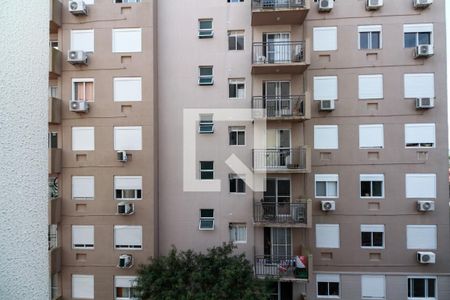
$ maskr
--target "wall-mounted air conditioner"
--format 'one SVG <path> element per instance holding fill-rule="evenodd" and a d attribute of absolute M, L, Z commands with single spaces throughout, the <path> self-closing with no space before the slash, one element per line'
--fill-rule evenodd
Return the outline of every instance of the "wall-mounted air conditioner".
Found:
<path fill-rule="evenodd" d="M 436 254 L 432 252 L 424 252 L 420 251 L 418 252 L 417 253 L 417 261 L 422 264 L 434 264 L 436 261 Z"/>
<path fill-rule="evenodd" d="M 383 6 L 383 0 L 366 0 L 366 10 L 377 10 Z"/>
<path fill-rule="evenodd" d="M 74 15 L 87 15 L 87 7 L 84 1 L 80 0 L 70 0 L 69 3 L 69 12 L 73 14 Z"/>
<path fill-rule="evenodd" d="M 121 202 L 117 204 L 117 214 L 122 215 L 130 215 L 134 214 L 135 210 L 134 208 L 134 204 L 126 202 Z"/>
<path fill-rule="evenodd" d="M 334 5 L 334 0 L 319 0 L 318 7 L 319 12 L 328 12 L 332 10 Z"/>
<path fill-rule="evenodd" d="M 128 161 L 128 157 L 126 151 L 117 151 L 117 160 L 121 162 L 126 162 Z"/>
<path fill-rule="evenodd" d="M 336 207 L 335 201 L 323 200 L 325 201 L 321 201 L 321 207 L 322 211 L 335 211 Z"/>
<path fill-rule="evenodd" d="M 320 110 L 323 111 L 331 111 L 335 109 L 335 100 L 320 100 Z"/>
<path fill-rule="evenodd" d="M 428 98 L 416 98 L 416 109 L 426 109 L 433 108 L 434 106 L 434 98 L 426 97 Z"/>
<path fill-rule="evenodd" d="M 417 210 L 423 212 L 434 211 L 435 209 L 435 202 L 430 200 L 421 200 L 417 201 Z"/>
<path fill-rule="evenodd" d="M 414 49 L 414 58 L 426 58 L 434 55 L 434 49 L 433 45 L 427 44 L 423 44 L 416 46 Z"/>
<path fill-rule="evenodd" d="M 89 105 L 87 101 L 81 100 L 71 100 L 69 110 L 73 112 L 80 112 L 84 113 L 88 112 L 89 108 Z"/>
<path fill-rule="evenodd" d="M 86 52 L 81 50 L 69 50 L 68 52 L 68 56 L 67 61 L 72 64 L 74 65 L 77 64 L 82 64 L 86 65 L 88 60 L 88 57 Z"/>
<path fill-rule="evenodd" d="M 414 9 L 415 8 L 425 8 L 429 6 L 433 3 L 433 0 L 413 0 Z"/>
<path fill-rule="evenodd" d="M 122 268 L 131 268 L 133 265 L 133 259 L 132 255 L 126 254 L 119 256 L 119 262 L 117 266 L 117 267 Z"/>

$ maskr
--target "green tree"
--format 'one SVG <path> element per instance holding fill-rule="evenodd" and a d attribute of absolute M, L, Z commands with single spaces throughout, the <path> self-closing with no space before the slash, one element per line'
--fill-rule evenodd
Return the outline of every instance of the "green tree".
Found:
<path fill-rule="evenodd" d="M 267 282 L 255 278 L 251 264 L 243 255 L 233 255 L 233 244 L 225 244 L 221 247 L 215 247 L 207 250 L 206 254 L 195 252 L 191 250 L 185 251 L 178 251 L 174 247 L 168 255 L 150 259 L 150 263 L 146 265 L 141 265 L 138 271 L 137 289 L 140 293 L 143 300 L 259 300 L 267 300 Z"/>

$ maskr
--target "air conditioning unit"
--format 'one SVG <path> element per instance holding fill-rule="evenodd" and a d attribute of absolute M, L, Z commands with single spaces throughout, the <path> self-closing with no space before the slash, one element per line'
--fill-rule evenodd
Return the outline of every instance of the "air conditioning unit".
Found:
<path fill-rule="evenodd" d="M 133 265 L 133 259 L 132 255 L 126 254 L 119 256 L 119 262 L 117 267 L 122 268 L 131 268 Z"/>
<path fill-rule="evenodd" d="M 70 0 L 69 3 L 69 12 L 73 14 L 74 15 L 87 15 L 87 7 L 84 1 L 80 0 Z"/>
<path fill-rule="evenodd" d="M 417 261 L 422 264 L 434 264 L 436 261 L 436 254 L 432 252 L 423 252 L 419 251 L 418 253 L 417 251 Z"/>
<path fill-rule="evenodd" d="M 87 64 L 88 57 L 86 52 L 85 51 L 77 50 L 69 50 L 68 53 L 68 57 L 67 61 L 72 64 Z"/>
<path fill-rule="evenodd" d="M 336 207 L 335 201 L 334 201 L 324 200 L 326 201 L 321 201 L 321 207 L 322 211 L 335 211 Z"/>
<path fill-rule="evenodd" d="M 429 6 L 433 3 L 433 0 L 413 0 L 414 9 L 415 8 L 425 8 Z"/>
<path fill-rule="evenodd" d="M 377 10 L 383 6 L 383 0 L 366 0 L 366 10 Z"/>
<path fill-rule="evenodd" d="M 426 44 L 422 44 L 415 47 L 414 52 L 414 58 L 424 58 L 429 57 L 434 55 L 434 49 L 433 45 Z"/>
<path fill-rule="evenodd" d="M 69 110 L 73 112 L 88 112 L 89 108 L 89 103 L 83 100 L 71 100 L 70 102 L 70 106 Z"/>
<path fill-rule="evenodd" d="M 319 12 L 327 12 L 331 11 L 334 5 L 334 0 L 319 0 L 318 6 Z"/>
<path fill-rule="evenodd" d="M 119 202 L 117 206 L 117 214 L 122 215 L 130 215 L 134 214 L 134 204 L 126 202 Z"/>
<path fill-rule="evenodd" d="M 417 203 L 417 210 L 420 211 L 425 212 L 430 211 L 434 211 L 435 209 L 435 202 L 430 200 L 419 200 Z"/>
<path fill-rule="evenodd" d="M 335 109 L 335 100 L 320 100 L 320 110 L 323 111 L 331 111 Z"/>
<path fill-rule="evenodd" d="M 126 151 L 117 151 L 117 160 L 121 162 L 126 162 L 128 161 L 128 157 Z"/>
<path fill-rule="evenodd" d="M 433 108 L 434 106 L 434 98 L 416 98 L 416 109 L 426 109 Z"/>

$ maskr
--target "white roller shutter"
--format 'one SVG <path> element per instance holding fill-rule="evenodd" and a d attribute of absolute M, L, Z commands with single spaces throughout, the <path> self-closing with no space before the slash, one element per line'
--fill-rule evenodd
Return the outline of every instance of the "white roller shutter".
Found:
<path fill-rule="evenodd" d="M 375 75 L 362 75 L 358 76 L 359 88 L 359 99 L 382 99 L 383 97 L 383 75 L 379 74 Z"/>
<path fill-rule="evenodd" d="M 340 282 L 340 275 L 338 274 L 317 274 L 316 277 L 316 281 L 319 282 Z"/>
<path fill-rule="evenodd" d="M 437 225 L 407 225 L 407 249 L 430 250 L 437 249 Z"/>
<path fill-rule="evenodd" d="M 338 149 L 338 126 L 336 125 L 315 125 L 314 128 L 314 149 Z"/>
<path fill-rule="evenodd" d="M 384 135 L 383 124 L 371 124 L 369 125 L 360 125 L 359 128 L 359 147 L 362 148 L 383 148 L 384 146 Z"/>
<path fill-rule="evenodd" d="M 93 248 L 93 246 L 74 246 L 77 245 L 94 245 L 94 226 L 92 225 L 72 225 L 72 244 L 74 248 Z"/>
<path fill-rule="evenodd" d="M 94 127 L 72 127 L 72 150 L 75 151 L 91 151 L 95 150 L 95 140 Z"/>
<path fill-rule="evenodd" d="M 138 126 L 132 127 L 114 127 L 114 150 L 142 150 L 142 127 Z"/>
<path fill-rule="evenodd" d="M 94 197 L 94 188 L 95 184 L 94 180 L 94 176 L 73 176 L 72 179 L 72 199 L 82 199 L 86 200 L 93 199 Z"/>
<path fill-rule="evenodd" d="M 340 246 L 340 235 L 339 224 L 316 224 L 316 247 L 319 248 L 339 248 Z"/>
<path fill-rule="evenodd" d="M 73 274 L 72 277 L 72 298 L 75 299 L 94 299 L 94 276 L 92 275 L 79 275 Z"/>
<path fill-rule="evenodd" d="M 115 287 L 129 288 L 134 287 L 137 285 L 137 281 L 138 277 L 134 276 L 115 276 Z"/>
<path fill-rule="evenodd" d="M 435 134 L 435 123 L 415 123 L 413 124 L 405 124 L 405 145 L 412 144 L 431 144 L 435 145 L 436 141 Z"/>
<path fill-rule="evenodd" d="M 70 50 L 82 50 L 88 52 L 94 52 L 94 30 L 71 30 L 71 41 Z"/>
<path fill-rule="evenodd" d="M 314 28 L 313 29 L 313 50 L 316 51 L 332 51 L 337 50 L 337 27 L 316 27 Z"/>
<path fill-rule="evenodd" d="M 420 173 L 420 174 L 405 174 L 406 190 L 406 198 L 425 198 L 427 199 L 432 198 L 436 198 L 436 174 L 425 174 Z"/>
<path fill-rule="evenodd" d="M 141 52 L 142 50 L 141 40 L 142 32 L 141 28 L 125 28 L 123 29 L 113 29 L 112 34 L 112 44 L 113 42 L 112 48 L 114 53 L 123 52 Z"/>
<path fill-rule="evenodd" d="M 338 99 L 338 81 L 337 76 L 315 76 L 313 80 L 314 87 L 313 88 L 314 96 L 314 100 L 334 100 Z"/>
<path fill-rule="evenodd" d="M 429 97 L 434 98 L 435 96 L 434 77 L 434 73 L 416 73 L 412 74 L 404 74 L 404 98 L 412 98 Z"/>
<path fill-rule="evenodd" d="M 142 77 L 125 77 L 123 78 L 114 78 L 114 101 L 120 102 L 131 101 L 142 101 Z"/>
<path fill-rule="evenodd" d="M 381 275 L 362 275 L 361 278 L 362 294 L 362 298 L 365 299 L 385 299 L 385 276 Z"/>
<path fill-rule="evenodd" d="M 114 188 L 117 189 L 127 190 L 131 190 L 136 189 L 134 190 L 142 189 L 142 177 L 140 176 L 114 176 Z"/>
<path fill-rule="evenodd" d="M 116 248 L 123 248 L 138 249 L 142 248 L 142 226 L 115 225 L 114 228 L 114 237 Z"/>

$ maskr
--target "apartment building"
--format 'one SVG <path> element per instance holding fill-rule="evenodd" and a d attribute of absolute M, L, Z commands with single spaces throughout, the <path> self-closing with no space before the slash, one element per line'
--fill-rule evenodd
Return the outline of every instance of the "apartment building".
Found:
<path fill-rule="evenodd" d="M 124 1 L 114 0 L 64 1 L 51 0 L 50 36 L 49 109 L 49 183 L 50 187 L 49 216 L 49 254 L 51 261 L 52 299 L 135 299 L 134 283 L 136 267 L 157 254 L 157 230 L 156 215 L 157 175 L 156 60 L 156 1 Z"/>
<path fill-rule="evenodd" d="M 450 299 L 448 210 L 446 157 L 447 153 L 445 12 L 444 1 L 282 0 L 200 0 L 194 1 L 160 1 L 158 5 L 159 169 L 159 251 L 165 255 L 173 244 L 179 249 L 203 250 L 230 240 L 254 263 L 256 276 L 274 278 L 272 299 Z M 252 191 L 252 175 L 235 172 L 228 162 L 233 153 L 255 174 L 266 173 L 265 191 Z M 196 114 L 195 138 L 186 138 L 188 117 Z M 252 120 L 234 118 L 246 109 L 255 109 Z M 186 177 L 193 177 L 204 190 L 186 185 Z M 262 134 L 255 128 L 259 120 L 265 120 L 267 131 Z M 253 142 L 266 139 L 266 146 L 262 149 Z M 195 158 L 184 153 L 195 148 Z"/>

